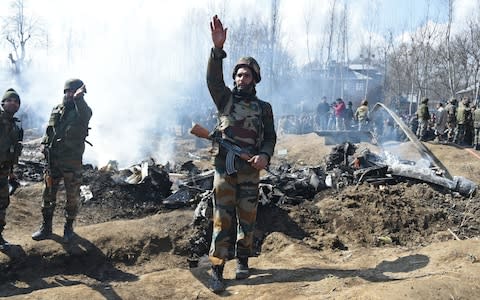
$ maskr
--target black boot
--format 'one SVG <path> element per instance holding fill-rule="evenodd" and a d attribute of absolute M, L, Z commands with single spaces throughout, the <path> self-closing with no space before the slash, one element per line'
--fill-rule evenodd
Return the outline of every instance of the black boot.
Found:
<path fill-rule="evenodd" d="M 212 273 L 210 281 L 210 289 L 215 293 L 220 293 L 224 291 L 225 291 L 225 286 L 223 278 L 223 275 L 224 265 L 212 265 Z"/>
<path fill-rule="evenodd" d="M 5 227 L 1 226 L 0 227 L 0 250 L 3 250 L 7 248 L 10 244 L 4 239 L 2 235 L 3 229 Z"/>
<path fill-rule="evenodd" d="M 234 278 L 239 279 L 244 279 L 248 278 L 250 274 L 249 275 L 248 257 L 239 257 L 237 258 L 236 277 Z"/>
<path fill-rule="evenodd" d="M 65 224 L 64 227 L 64 233 L 63 240 L 66 244 L 67 243 L 71 241 L 75 234 L 73 230 L 73 219 L 67 219 Z"/>
<path fill-rule="evenodd" d="M 43 214 L 43 222 L 39 230 L 32 234 L 32 239 L 38 241 L 50 238 L 52 233 L 52 226 L 53 212 L 48 211 L 44 211 Z"/>

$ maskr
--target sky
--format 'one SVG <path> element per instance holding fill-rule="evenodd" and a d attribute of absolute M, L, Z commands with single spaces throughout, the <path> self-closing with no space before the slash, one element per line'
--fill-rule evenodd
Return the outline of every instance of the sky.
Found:
<path fill-rule="evenodd" d="M 212 0 L 137 0 L 133 1 L 93 0 L 25 0 L 26 14 L 35 16 L 48 34 L 48 48 L 33 43 L 29 51 L 32 64 L 24 83 L 18 83 L 8 76 L 1 81 L 18 89 L 22 97 L 22 110 L 28 107 L 43 116 L 40 126 L 44 125 L 52 107 L 61 101 L 64 80 L 74 77 L 82 79 L 86 84 L 88 92 L 85 97 L 93 111 L 89 140 L 94 146 L 87 146 L 85 161 L 102 167 L 110 160 L 117 160 L 120 166 L 125 167 L 152 156 L 161 163 L 171 160 L 173 148 L 172 136 L 165 133 L 179 118 L 178 103 L 179 96 L 185 89 L 199 89 L 198 96 L 208 95 L 204 81 L 206 62 L 211 45 L 208 24 L 212 15 L 218 14 L 226 26 L 237 17 L 269 16 L 271 1 L 261 0 L 228 1 Z M 399 38 L 413 32 L 427 21 L 427 7 L 430 22 L 445 23 L 448 18 L 448 0 L 338 0 L 338 9 L 348 2 L 350 33 L 350 58 L 358 56 L 361 46 L 370 34 L 381 40 L 391 31 Z M 282 41 L 300 66 L 306 62 L 306 33 L 305 24 L 306 14 L 311 16 L 311 39 L 318 39 L 326 30 L 331 0 L 280 0 L 280 16 L 282 24 Z M 479 0 L 455 0 L 454 11 L 454 30 L 460 30 L 468 18 L 479 17 Z M 8 66 L 8 43 L 0 44 L 0 68 Z M 9 0 L 1 0 L 0 5 L 0 16 L 9 15 Z M 199 77 L 200 83 L 184 86 L 193 77 Z M 202 107 L 187 107 L 193 112 L 206 109 Z M 225 47 L 228 52 L 228 39 Z"/>

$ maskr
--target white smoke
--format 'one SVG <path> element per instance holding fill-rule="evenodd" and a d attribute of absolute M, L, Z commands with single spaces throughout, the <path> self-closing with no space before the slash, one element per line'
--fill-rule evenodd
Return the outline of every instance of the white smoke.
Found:
<path fill-rule="evenodd" d="M 219 14 L 226 26 L 236 18 L 243 17 L 270 16 L 270 1 L 249 0 L 238 3 L 215 0 L 166 1 L 146 0 L 141 1 L 47 0 L 25 0 L 27 12 L 32 12 L 39 20 L 49 36 L 45 47 L 27 48 L 32 64 L 22 83 L 3 80 L 4 84 L 18 89 L 22 98 L 22 109 L 34 110 L 41 118 L 39 126 L 44 127 L 51 108 L 61 101 L 64 81 L 73 77 L 82 78 L 87 88 L 86 100 L 93 110 L 89 140 L 95 147 L 86 146 L 85 161 L 101 166 L 112 160 L 117 160 L 121 166 L 126 166 L 151 156 L 163 162 L 171 159 L 173 148 L 171 127 L 178 122 L 180 100 L 193 92 L 203 106 L 188 107 L 189 113 L 213 106 L 208 94 L 204 77 L 209 50 L 211 46 L 208 23 L 212 14 Z M 315 43 L 319 43 L 328 23 L 322 20 L 328 16 L 328 4 L 321 5 L 314 1 L 283 0 L 279 2 L 283 41 L 299 63 L 306 60 L 304 20 L 305 8 L 314 7 L 311 37 Z M 388 1 L 362 5 L 363 0 L 351 5 L 350 35 L 351 57 L 356 55 L 355 51 L 368 28 L 365 19 L 371 17 L 366 8 L 381 3 L 380 11 L 388 8 Z M 459 18 L 475 5 L 475 0 L 457 0 L 455 8 Z M 5 70 L 8 65 L 9 46 L 5 41 L 0 50 L 0 57 L 5 58 L 0 65 Z M 0 1 L 0 15 L 9 15 L 9 0 Z M 196 9 L 195 19 L 188 13 Z"/>

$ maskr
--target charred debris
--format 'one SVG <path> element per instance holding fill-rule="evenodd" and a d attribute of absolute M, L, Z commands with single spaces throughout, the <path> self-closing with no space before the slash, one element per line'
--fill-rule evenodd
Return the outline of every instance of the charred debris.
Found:
<path fill-rule="evenodd" d="M 262 176 L 259 191 L 261 205 L 280 204 L 298 204 L 304 201 L 313 199 L 318 192 L 327 189 L 340 190 L 347 186 L 356 186 L 366 183 L 374 186 L 393 185 L 402 182 L 420 183 L 425 182 L 444 192 L 455 192 L 467 197 L 473 194 L 477 187 L 475 183 L 465 178 L 456 176 L 449 178 L 445 176 L 445 171 L 434 165 L 427 167 L 420 167 L 418 163 L 400 159 L 387 152 L 376 154 L 366 148 L 358 150 L 355 144 L 348 142 L 332 147 L 331 153 L 316 166 L 293 167 L 287 163 L 270 167 L 270 172 Z M 201 172 L 191 160 L 173 169 L 169 164 L 161 165 L 152 159 L 119 171 L 116 161 L 112 161 L 98 170 L 89 165 L 85 166 L 82 190 L 83 205 L 99 204 L 110 205 L 121 205 L 125 207 L 148 208 L 149 212 L 157 210 L 193 206 L 211 201 L 214 171 L 210 170 Z M 40 182 L 42 179 L 43 163 L 21 160 L 16 171 L 17 178 L 24 183 L 28 181 Z"/>

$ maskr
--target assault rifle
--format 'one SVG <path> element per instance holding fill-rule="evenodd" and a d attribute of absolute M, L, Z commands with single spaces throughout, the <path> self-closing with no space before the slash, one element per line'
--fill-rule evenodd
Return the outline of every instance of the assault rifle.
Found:
<path fill-rule="evenodd" d="M 44 173 L 44 178 L 46 187 L 48 188 L 50 193 L 52 192 L 53 180 L 52 176 L 51 175 L 52 166 L 51 157 L 51 146 L 45 144 L 44 153 L 46 161 L 46 167 Z"/>
<path fill-rule="evenodd" d="M 51 139 L 48 144 L 44 144 L 43 152 L 46 162 L 46 164 L 44 172 L 44 179 L 46 187 L 47 188 L 48 188 L 50 193 L 52 193 L 53 180 L 51 172 L 52 172 L 52 156 L 51 152 L 54 145 L 54 143 L 62 141 L 60 140 L 62 139 L 57 137 L 57 133 L 54 127 L 51 127 L 52 132 L 50 132 L 51 136 L 52 136 Z M 48 132 L 48 127 L 47 130 Z"/>
<path fill-rule="evenodd" d="M 236 173 L 237 171 L 235 168 L 235 156 L 237 156 L 243 160 L 248 161 L 254 156 L 244 149 L 233 143 L 220 137 L 212 135 L 207 129 L 198 124 L 194 124 L 194 126 L 190 129 L 190 133 L 198 137 L 211 140 L 218 143 L 222 147 L 227 150 L 226 161 L 226 171 L 228 175 Z M 272 175 L 277 176 L 270 171 L 268 167 L 264 169 Z"/>
<path fill-rule="evenodd" d="M 16 190 L 20 187 L 20 183 L 19 182 L 15 177 L 11 177 L 9 176 L 8 180 L 9 194 L 10 196 L 14 194 Z"/>

